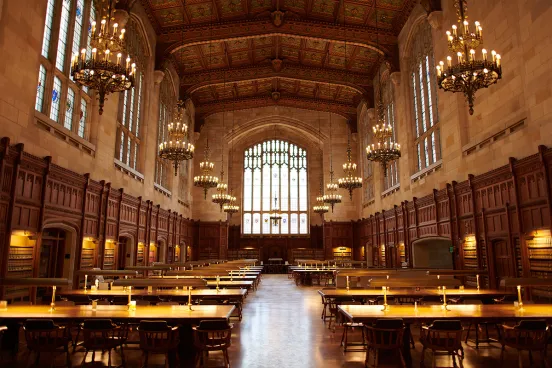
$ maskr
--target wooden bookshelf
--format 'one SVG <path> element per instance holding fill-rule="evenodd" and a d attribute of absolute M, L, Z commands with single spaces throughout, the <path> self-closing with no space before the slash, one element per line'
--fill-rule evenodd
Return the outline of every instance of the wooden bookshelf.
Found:
<path fill-rule="evenodd" d="M 11 235 L 8 258 L 7 277 L 24 278 L 29 277 L 33 277 L 34 259 L 36 243 L 36 240 L 32 240 L 28 237 L 23 235 Z M 30 288 L 22 286 L 6 287 L 6 295 L 9 299 L 27 296 Z"/>
<path fill-rule="evenodd" d="M 464 269 L 470 270 L 471 269 L 479 269 L 478 264 L 477 250 L 477 246 L 475 236 L 467 236 L 464 240 L 462 248 L 463 264 Z M 476 276 L 466 276 L 466 285 L 470 287 L 476 287 L 477 283 Z M 482 282 L 480 278 L 480 287 Z"/>
<path fill-rule="evenodd" d="M 549 230 L 538 230 L 533 239 L 529 239 L 526 241 L 529 259 L 531 277 L 546 278 L 552 278 L 552 238 Z M 546 298 L 552 298 L 552 288 L 543 286 L 544 287 L 535 287 L 531 290 L 535 296 Z"/>
<path fill-rule="evenodd" d="M 260 257 L 259 250 L 257 249 L 240 249 L 236 250 L 228 250 L 228 260 L 249 259 L 261 259 Z"/>
<path fill-rule="evenodd" d="M 116 251 L 117 245 L 113 242 L 109 242 L 107 241 L 105 245 L 104 259 L 103 268 L 105 270 L 114 270 L 117 268 L 116 257 Z"/>
<path fill-rule="evenodd" d="M 80 269 L 90 269 L 95 267 L 96 249 L 96 244 L 92 240 L 84 239 L 83 244 L 81 255 L 81 260 Z"/>
<path fill-rule="evenodd" d="M 144 259 L 145 261 L 144 255 L 145 247 L 144 243 L 140 242 L 138 244 L 137 252 L 136 265 L 139 266 L 143 266 L 144 264 Z"/>

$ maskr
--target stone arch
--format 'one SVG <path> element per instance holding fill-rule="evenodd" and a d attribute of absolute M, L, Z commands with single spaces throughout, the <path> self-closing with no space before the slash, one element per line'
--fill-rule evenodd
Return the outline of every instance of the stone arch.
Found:
<path fill-rule="evenodd" d="M 125 266 L 135 265 L 136 253 L 136 236 L 135 232 L 129 231 L 121 231 L 119 235 L 119 246 L 125 246 L 125 254 L 131 254 L 128 261 L 125 255 Z M 121 242 L 121 238 L 126 239 L 124 244 Z"/>
<path fill-rule="evenodd" d="M 77 248 L 77 243 L 80 238 L 79 233 L 79 228 L 77 225 L 65 220 L 59 219 L 51 219 L 49 220 L 45 220 L 41 230 L 41 234 L 44 230 L 51 229 L 59 229 L 65 231 L 65 253 L 70 255 L 69 261 L 67 267 L 64 265 L 63 277 L 73 281 L 75 270 L 80 263 L 80 260 L 76 258 Z M 40 245 L 42 247 L 42 241 Z"/>
<path fill-rule="evenodd" d="M 452 269 L 454 265 L 453 253 L 450 253 L 450 249 L 453 245 L 451 238 L 433 236 L 435 237 L 427 237 L 415 240 L 412 244 L 412 263 L 414 268 L 429 268 Z"/>

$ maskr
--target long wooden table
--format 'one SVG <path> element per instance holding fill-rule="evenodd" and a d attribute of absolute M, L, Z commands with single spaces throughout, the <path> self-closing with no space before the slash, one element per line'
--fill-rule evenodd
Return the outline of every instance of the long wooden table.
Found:
<path fill-rule="evenodd" d="M 448 305 L 448 311 L 443 309 L 442 306 L 411 306 L 391 305 L 387 311 L 383 311 L 382 305 L 338 305 L 338 313 L 345 317 L 349 322 L 366 323 L 371 323 L 381 318 L 402 318 L 407 326 L 411 323 L 446 319 L 450 319 L 466 321 L 480 321 L 501 322 L 518 321 L 522 319 L 544 319 L 548 321 L 552 321 L 552 304 L 540 305 L 525 305 L 521 310 L 517 308 L 512 304 L 503 304 L 499 305 Z M 403 353 L 407 366 L 412 366 L 412 361 L 410 353 L 410 328 L 408 327 L 405 331 L 403 338 Z"/>
<path fill-rule="evenodd" d="M 380 296 L 383 297 L 383 293 L 381 289 L 352 289 L 348 290 L 340 288 L 341 289 L 322 289 L 318 291 L 321 296 L 325 298 L 334 298 L 338 301 L 354 298 L 363 299 L 373 299 Z M 486 289 L 466 289 L 462 290 L 458 289 L 447 289 L 446 292 L 447 297 L 463 297 L 473 299 L 479 299 L 486 302 L 490 299 L 507 295 L 514 295 L 513 291 L 505 291 Z M 391 288 L 387 293 L 387 297 L 410 298 L 420 298 L 426 296 L 442 296 L 443 292 L 435 288 L 423 288 L 417 291 L 415 288 Z"/>
<path fill-rule="evenodd" d="M 254 281 L 243 280 L 231 281 L 227 281 L 220 281 L 218 284 L 220 289 L 221 288 L 241 288 L 248 289 L 254 288 Z M 215 281 L 207 281 L 207 287 L 214 288 L 216 288 L 217 284 L 217 282 Z"/>
<path fill-rule="evenodd" d="M 197 325 L 201 320 L 229 319 L 235 309 L 234 305 L 194 305 L 191 310 L 186 306 L 137 306 L 135 311 L 128 311 L 128 306 L 97 306 L 96 310 L 92 310 L 92 306 L 59 306 L 53 311 L 49 311 L 49 305 L 35 305 L 31 306 L 10 306 L 6 309 L 0 311 L 0 323 L 9 326 L 3 341 L 12 341 L 12 348 L 17 349 L 20 323 L 28 319 L 43 318 L 65 323 L 74 324 L 86 319 L 111 319 L 118 322 L 127 323 L 138 323 L 142 320 L 161 320 L 166 321 L 171 325 L 180 325 L 180 343 L 179 352 L 182 361 L 191 364 L 194 360 L 195 352 L 193 346 L 193 338 L 192 325 Z"/>

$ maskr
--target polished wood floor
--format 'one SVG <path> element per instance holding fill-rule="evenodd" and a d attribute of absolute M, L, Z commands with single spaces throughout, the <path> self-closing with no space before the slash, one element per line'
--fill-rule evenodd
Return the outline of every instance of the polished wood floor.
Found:
<path fill-rule="evenodd" d="M 232 367 L 255 368 L 294 368 L 343 367 L 358 368 L 364 366 L 365 352 L 343 352 L 340 345 L 342 330 L 339 325 L 333 333 L 321 319 L 321 299 L 317 292 L 319 287 L 298 287 L 284 275 L 264 275 L 258 290 L 249 294 L 243 311 L 244 319 L 240 322 L 235 321 L 231 348 L 229 352 Z M 465 346 L 466 357 L 463 367 L 499 367 L 500 345 L 495 343 L 491 345 L 483 344 L 476 350 L 471 343 Z M 141 363 L 141 352 L 129 347 L 125 352 L 128 367 L 139 367 Z M 1 362 L 0 367 L 25 367 L 27 352 L 23 347 L 16 362 Z M 515 350 L 507 350 L 505 363 L 501 368 L 518 367 L 518 356 Z M 211 353 L 209 357 L 209 366 L 222 366 L 222 354 Z M 418 341 L 412 353 L 415 367 L 419 366 L 421 350 L 421 346 Z M 436 360 L 437 366 L 442 367 L 452 366 L 452 359 L 439 355 Z M 393 356 L 383 358 L 380 366 L 398 366 Z M 163 367 L 164 361 L 160 357 L 150 359 L 150 367 Z M 72 357 L 74 366 L 80 365 L 83 354 L 77 351 Z M 86 364 L 84 366 L 106 366 L 108 356 L 104 356 L 103 361 L 94 365 Z M 530 367 L 528 356 L 524 353 L 522 362 L 524 366 Z M 119 354 L 113 354 L 113 364 L 120 364 Z M 419 327 L 414 325 L 413 332 L 417 341 Z M 63 356 L 55 360 L 58 366 L 63 365 Z M 353 340 L 361 336 L 358 331 L 349 337 Z M 431 365 L 431 354 L 426 355 L 426 364 Z M 548 354 L 548 364 L 552 367 L 552 354 Z M 535 364 L 540 366 L 540 357 L 536 357 Z"/>

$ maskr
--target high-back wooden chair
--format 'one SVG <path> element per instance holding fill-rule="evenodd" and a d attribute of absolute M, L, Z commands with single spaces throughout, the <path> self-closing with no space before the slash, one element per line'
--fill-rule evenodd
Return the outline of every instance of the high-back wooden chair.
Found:
<path fill-rule="evenodd" d="M 463 328 L 459 320 L 435 320 L 431 326 L 422 326 L 420 340 L 423 347 L 422 351 L 421 366 L 424 367 L 425 355 L 425 350 L 428 349 L 432 351 L 433 355 L 433 365 L 435 368 L 435 352 L 444 352 L 447 354 L 452 356 L 454 366 L 456 366 L 455 357 L 458 356 L 459 360 L 464 358 L 464 353 L 462 343 L 462 338 Z"/>
<path fill-rule="evenodd" d="M 36 353 L 35 365 L 38 365 L 41 353 L 46 353 L 50 354 L 52 366 L 54 361 L 54 355 L 63 351 L 66 355 L 66 363 L 68 367 L 71 367 L 69 352 L 69 345 L 70 339 L 68 329 L 64 326 L 57 326 L 52 319 L 28 319 L 24 325 L 24 330 L 27 347 L 31 353 Z M 31 354 L 27 356 L 30 358 Z"/>
<path fill-rule="evenodd" d="M 406 366 L 402 352 L 403 338 L 405 327 L 402 319 L 378 319 L 374 325 L 365 325 L 366 333 L 367 350 L 365 366 L 368 366 L 369 362 L 370 353 L 374 351 L 374 366 L 377 367 L 379 362 L 379 350 L 394 351 L 398 351 L 400 362 L 402 367 Z"/>
<path fill-rule="evenodd" d="M 222 351 L 226 367 L 230 367 L 230 363 L 227 350 L 231 344 L 231 337 L 232 325 L 225 319 L 215 320 L 201 321 L 198 326 L 193 327 L 194 337 L 194 345 L 198 351 L 196 358 L 195 366 L 204 366 L 207 354 L 210 351 Z"/>
<path fill-rule="evenodd" d="M 525 350 L 529 352 L 531 366 L 533 366 L 533 361 L 532 352 L 539 352 L 545 365 L 546 362 L 546 353 L 549 336 L 549 329 L 545 320 L 521 320 L 518 325 L 512 327 L 512 326 L 501 325 L 502 334 L 500 338 L 500 342 L 502 346 L 500 359 L 502 364 L 506 347 L 510 347 L 516 349 L 518 352 L 518 358 L 520 366 L 522 366 L 522 361 L 521 352 Z"/>
<path fill-rule="evenodd" d="M 128 329 L 124 326 L 115 325 L 110 319 L 96 319 L 94 320 L 85 320 L 83 324 L 81 325 L 83 337 L 83 341 L 82 345 L 85 349 L 85 353 L 81 365 L 85 362 L 87 354 L 92 350 L 92 362 L 94 362 L 96 351 L 108 351 L 108 366 L 111 367 L 111 351 L 119 347 L 123 366 L 125 366 L 125 358 L 123 348 L 123 344 L 126 343 L 128 336 Z"/>
<path fill-rule="evenodd" d="M 165 354 L 165 367 L 169 368 L 171 359 L 176 359 L 177 355 L 176 352 L 178 348 L 179 340 L 179 334 L 178 327 L 172 327 L 168 325 L 166 321 L 152 321 L 142 320 L 139 325 L 138 330 L 140 338 L 140 347 L 143 352 L 143 362 L 142 367 L 147 367 L 148 363 L 149 354 Z"/>

